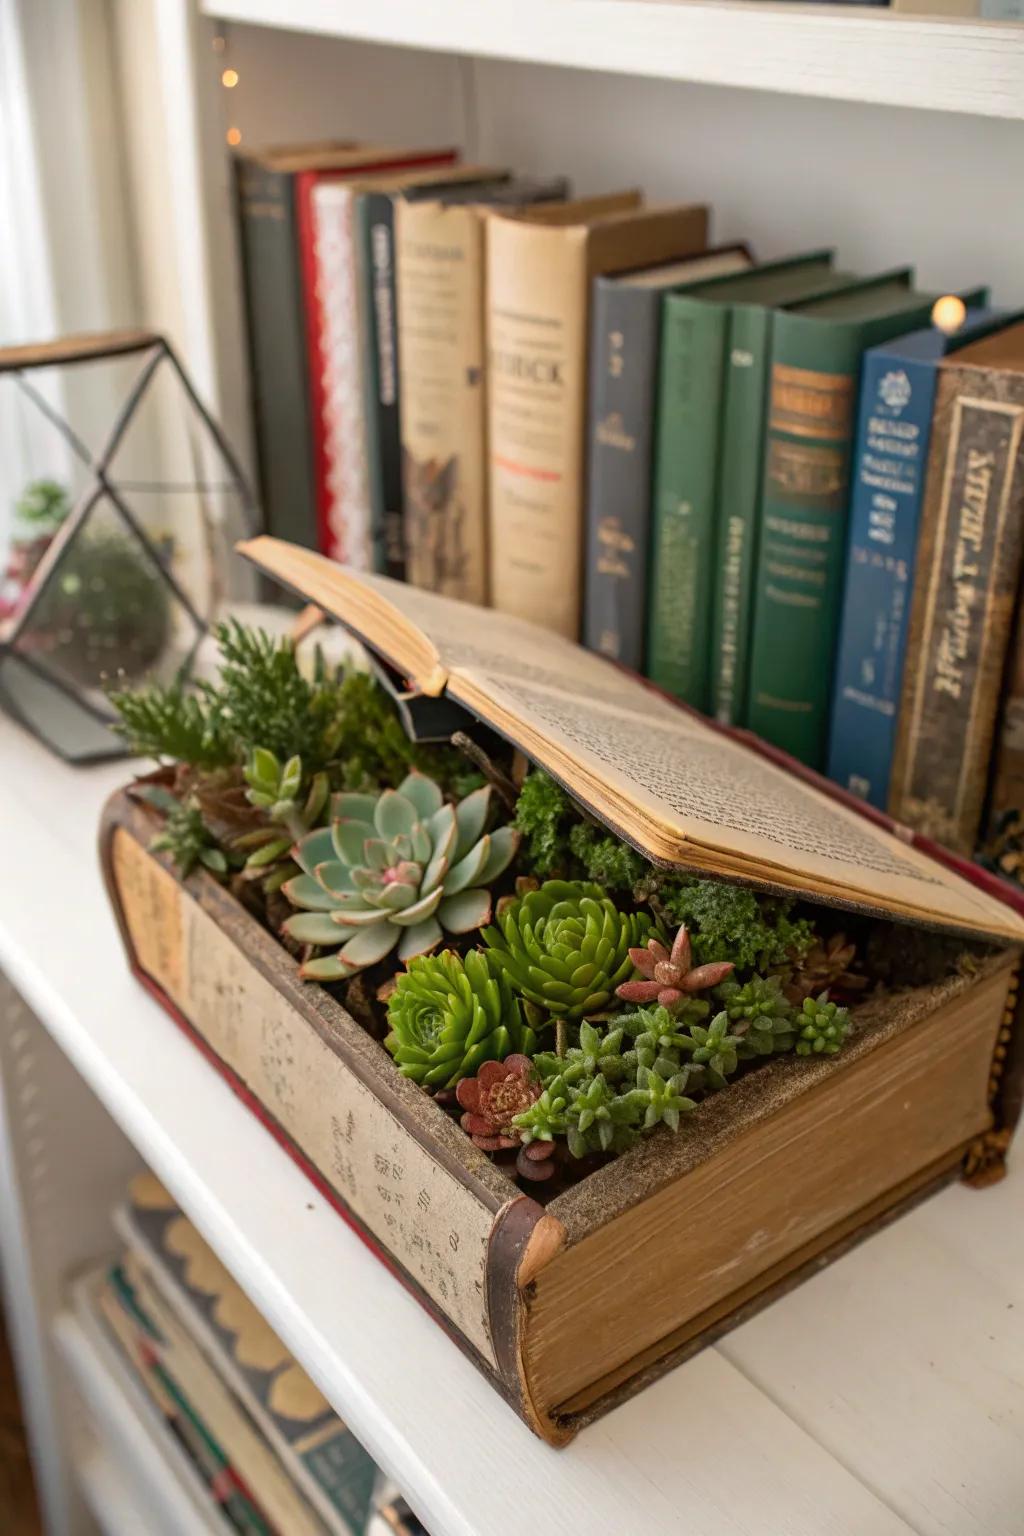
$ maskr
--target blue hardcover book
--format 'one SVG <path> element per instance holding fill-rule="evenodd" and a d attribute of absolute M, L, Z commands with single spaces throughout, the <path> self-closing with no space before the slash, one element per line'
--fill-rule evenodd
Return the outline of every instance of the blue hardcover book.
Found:
<path fill-rule="evenodd" d="M 886 809 L 902 682 L 922 497 L 927 463 L 937 364 L 944 355 L 1006 324 L 1011 316 L 987 307 L 969 309 L 962 327 L 951 336 L 930 327 L 869 349 L 864 355 L 854 457 L 845 586 L 834 679 L 828 766 L 828 777 L 881 810 Z"/>

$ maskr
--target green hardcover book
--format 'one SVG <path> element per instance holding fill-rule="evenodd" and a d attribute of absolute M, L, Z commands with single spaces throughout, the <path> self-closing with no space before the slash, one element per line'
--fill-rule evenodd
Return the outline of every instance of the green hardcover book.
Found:
<path fill-rule="evenodd" d="M 760 512 L 747 724 L 760 735 L 812 767 L 822 766 L 844 563 L 849 460 L 861 358 L 866 348 L 927 324 L 937 295 L 914 290 L 910 268 L 882 275 L 778 314 L 774 322 L 768 414 Z M 964 298 L 984 303 L 983 291 Z"/>
<path fill-rule="evenodd" d="M 653 681 L 697 708 L 707 711 L 710 705 L 712 608 L 718 550 L 717 519 L 720 422 L 727 363 L 731 305 L 742 300 L 765 305 L 781 302 L 799 292 L 844 280 L 832 272 L 832 252 L 821 251 L 762 265 L 742 273 L 710 279 L 664 298 L 653 495 L 652 542 L 647 623 L 647 672 Z"/>
<path fill-rule="evenodd" d="M 729 296 L 729 312 L 720 413 L 718 475 L 714 522 L 716 539 L 711 622 L 710 713 L 724 724 L 740 724 L 745 717 L 749 674 L 757 520 L 762 475 L 764 420 L 774 311 L 846 287 L 857 280 L 854 275 L 832 267 L 832 252 L 820 251 L 765 269 Z"/>

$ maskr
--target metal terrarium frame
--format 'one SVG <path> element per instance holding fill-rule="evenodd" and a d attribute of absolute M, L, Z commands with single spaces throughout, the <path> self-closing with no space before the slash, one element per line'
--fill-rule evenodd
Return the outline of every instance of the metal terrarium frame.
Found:
<path fill-rule="evenodd" d="M 113 720 L 113 712 L 81 686 L 40 662 L 21 642 L 31 631 L 34 615 L 75 540 L 81 534 L 98 503 L 106 499 L 191 624 L 194 633 L 181 658 L 180 674 L 187 675 L 199 644 L 223 594 L 219 579 L 214 520 L 205 497 L 212 493 L 230 493 L 236 497 L 242 532 L 254 532 L 259 521 L 254 498 L 236 457 L 217 422 L 202 403 L 172 347 L 161 334 L 134 330 L 67 337 L 47 343 L 0 348 L 0 376 L 12 376 L 19 390 L 56 429 L 89 476 L 84 489 L 46 547 L 28 579 L 24 597 L 10 618 L 0 624 L 0 703 L 26 727 L 67 759 L 93 761 L 122 754 L 116 739 L 102 731 Z M 205 481 L 191 435 L 190 450 L 196 472 L 193 482 L 171 484 L 157 480 L 120 485 L 111 472 L 113 459 L 162 364 L 170 368 L 189 405 L 220 456 L 227 476 L 222 482 Z M 96 456 L 32 380 L 33 371 L 149 353 L 114 417 Z M 164 553 L 122 494 L 127 488 L 149 492 L 195 492 L 199 499 L 199 515 L 208 567 L 205 602 L 198 602 L 172 569 Z M 41 691 L 56 689 L 70 710 L 82 711 L 94 721 L 95 739 L 87 751 L 69 749 L 28 712 L 10 685 L 12 663 L 34 675 Z"/>

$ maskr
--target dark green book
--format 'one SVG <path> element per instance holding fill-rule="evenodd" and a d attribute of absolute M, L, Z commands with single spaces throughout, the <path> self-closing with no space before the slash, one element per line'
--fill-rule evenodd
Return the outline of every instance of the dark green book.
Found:
<path fill-rule="evenodd" d="M 757 524 L 763 456 L 763 434 L 774 310 L 849 286 L 856 276 L 832 267 L 833 253 L 821 251 L 763 268 L 728 293 L 729 312 L 721 398 L 718 469 L 714 519 L 715 535 L 710 652 L 710 713 L 724 724 L 739 724 L 746 716 Z"/>
<path fill-rule="evenodd" d="M 913 289 L 911 269 L 900 269 L 777 314 L 774 323 L 766 442 L 760 512 L 747 724 L 760 735 L 812 767 L 822 767 L 843 576 L 850 454 L 861 359 L 866 348 L 927 324 L 937 296 Z"/>
<path fill-rule="evenodd" d="M 832 253 L 824 251 L 759 266 L 746 272 L 712 279 L 666 297 L 663 305 L 661 365 L 657 409 L 651 565 L 647 617 L 647 676 L 698 709 L 708 710 L 710 699 L 712 604 L 718 552 L 717 518 L 720 425 L 732 303 L 741 299 L 764 304 L 779 302 L 810 283 L 829 281 Z"/>
<path fill-rule="evenodd" d="M 593 286 L 590 354 L 584 639 L 589 648 L 619 660 L 638 672 L 643 668 L 648 568 L 653 422 L 663 299 L 667 292 L 714 275 L 748 271 L 752 258 L 744 245 L 734 245 L 673 262 L 623 274 L 596 277 Z"/>
<path fill-rule="evenodd" d="M 354 218 L 358 257 L 356 265 L 361 290 L 363 375 L 368 476 L 371 513 L 371 532 L 379 559 L 378 568 L 397 580 L 405 577 L 405 555 L 402 522 L 401 436 L 400 432 L 394 234 L 394 193 L 375 191 L 356 196 Z"/>
<path fill-rule="evenodd" d="M 319 547 L 299 244 L 296 231 L 295 176 L 252 159 L 240 158 L 236 162 L 236 179 L 256 449 L 265 532 L 312 549 Z"/>

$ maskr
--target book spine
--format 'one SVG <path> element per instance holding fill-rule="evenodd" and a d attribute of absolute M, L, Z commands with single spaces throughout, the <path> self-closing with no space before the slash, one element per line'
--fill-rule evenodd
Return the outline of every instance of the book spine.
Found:
<path fill-rule="evenodd" d="M 775 319 L 765 455 L 759 524 L 748 716 L 749 728 L 811 767 L 821 767 L 824 754 L 835 635 L 843 569 L 849 457 L 859 353 L 856 342 L 838 335 L 832 348 L 823 326 L 815 337 L 792 325 L 793 317 L 781 313 Z"/>
<path fill-rule="evenodd" d="M 586 229 L 534 228 L 498 215 L 487 220 L 491 595 L 494 606 L 576 640 L 580 628 L 588 280 Z"/>
<path fill-rule="evenodd" d="M 368 488 L 374 567 L 397 580 L 404 578 L 404 547 L 402 535 L 400 446 L 393 236 L 393 209 L 390 198 L 382 194 L 357 195 L 354 216 L 363 356 L 362 369 Z"/>
<path fill-rule="evenodd" d="M 318 515 L 322 552 L 358 570 L 372 569 L 374 562 L 367 462 L 360 327 L 359 284 L 357 276 L 353 189 L 334 179 L 319 178 L 309 192 L 310 209 L 305 260 L 313 268 L 307 279 L 306 295 L 310 324 L 310 354 Z"/>
<path fill-rule="evenodd" d="M 715 517 L 717 534 L 711 644 L 711 712 L 722 724 L 745 724 L 749 674 L 758 507 L 761 487 L 765 407 L 771 342 L 772 310 L 760 305 L 736 305 L 730 312 L 722 395 L 718 490 Z"/>
<path fill-rule="evenodd" d="M 318 548 L 317 522 L 301 279 L 293 178 L 242 158 L 235 164 L 255 438 L 265 531 L 312 549 Z"/>
<path fill-rule="evenodd" d="M 889 813 L 958 852 L 972 852 L 980 823 L 1000 689 L 1020 572 L 1024 505 L 1024 399 L 1012 398 L 1020 376 L 943 366 L 939 372 L 908 652 L 916 658 L 903 683 Z"/>
<path fill-rule="evenodd" d="M 1004 818 L 1011 817 L 1016 821 L 1024 811 L 1024 606 L 1019 597 L 1006 672 L 1006 682 L 1001 702 L 989 804 L 989 831 L 995 833 L 1001 832 Z M 1003 873 L 1019 875 L 1021 866 L 1020 857 L 1015 850 L 1011 855 L 1012 868 L 1005 869 Z"/>
<path fill-rule="evenodd" d="M 583 637 L 588 647 L 620 661 L 637 672 L 643 669 L 650 513 L 652 428 L 660 316 L 660 295 L 598 278 L 593 291 L 588 469 L 587 542 Z"/>
<path fill-rule="evenodd" d="M 719 422 L 727 315 L 726 308 L 675 294 L 664 301 L 654 469 L 651 574 L 649 592 L 647 676 L 658 685 L 703 712 L 709 707 L 711 600 L 716 541 L 714 524 Z"/>
<path fill-rule="evenodd" d="M 887 806 L 903 667 L 936 375 L 936 362 L 871 352 L 865 357 L 851 480 L 850 528 L 834 684 L 828 759 L 828 776 L 881 810 Z"/>
<path fill-rule="evenodd" d="M 399 203 L 396 216 L 397 292 L 401 409 L 401 472 L 408 581 L 418 586 L 472 603 L 485 604 L 488 600 L 485 370 L 484 331 L 484 250 L 482 214 L 474 207 L 412 201 Z"/>

